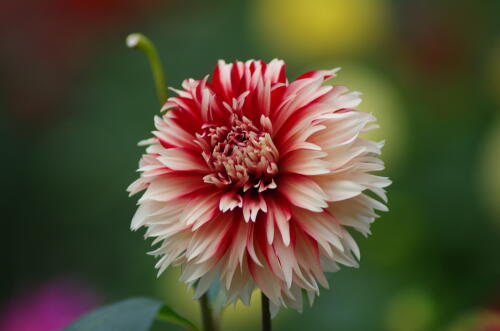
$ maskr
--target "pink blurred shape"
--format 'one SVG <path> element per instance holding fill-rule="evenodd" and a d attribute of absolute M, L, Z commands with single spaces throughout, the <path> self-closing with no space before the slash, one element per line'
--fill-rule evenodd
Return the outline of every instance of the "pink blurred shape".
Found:
<path fill-rule="evenodd" d="M 5 331 L 50 331 L 59 330 L 92 308 L 96 307 L 99 301 L 96 293 L 80 283 L 72 280 L 63 279 L 49 282 L 32 291 L 20 294 L 7 302 L 0 312 L 0 330 Z"/>

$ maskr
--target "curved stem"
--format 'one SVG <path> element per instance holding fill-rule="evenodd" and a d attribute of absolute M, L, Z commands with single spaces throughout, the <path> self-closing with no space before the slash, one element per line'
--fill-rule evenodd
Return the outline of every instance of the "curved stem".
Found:
<path fill-rule="evenodd" d="M 142 34 L 138 33 L 134 33 L 127 36 L 126 43 L 129 48 L 139 49 L 145 53 L 149 61 L 155 83 L 157 93 L 159 100 L 161 106 L 166 102 L 167 98 L 167 92 L 165 80 L 162 66 L 159 57 L 158 53 L 153 43 L 147 37 Z"/>
<path fill-rule="evenodd" d="M 214 323 L 213 316 L 212 308 L 211 307 L 208 298 L 208 293 L 205 293 L 199 300 L 202 317 L 203 329 L 205 331 L 217 331 L 217 329 Z"/>
<path fill-rule="evenodd" d="M 271 318 L 269 300 L 262 291 L 261 295 L 261 299 L 262 319 L 262 331 L 271 331 L 272 329 Z"/>

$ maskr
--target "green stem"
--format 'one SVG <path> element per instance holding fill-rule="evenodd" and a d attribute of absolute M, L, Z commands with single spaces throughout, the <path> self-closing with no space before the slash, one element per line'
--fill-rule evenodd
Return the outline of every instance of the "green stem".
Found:
<path fill-rule="evenodd" d="M 272 329 L 271 318 L 269 300 L 262 291 L 261 298 L 262 319 L 262 331 L 271 331 Z"/>
<path fill-rule="evenodd" d="M 217 331 L 216 325 L 214 323 L 212 308 L 211 308 L 208 297 L 208 293 L 206 293 L 199 299 L 202 318 L 203 328 L 204 331 Z"/>
<path fill-rule="evenodd" d="M 159 57 L 158 53 L 153 43 L 147 37 L 142 34 L 138 33 L 134 33 L 127 36 L 126 43 L 129 48 L 139 49 L 145 53 L 149 61 L 155 83 L 157 93 L 159 100 L 161 106 L 166 102 L 167 98 L 167 92 L 165 80 L 163 71 L 161 63 Z"/>

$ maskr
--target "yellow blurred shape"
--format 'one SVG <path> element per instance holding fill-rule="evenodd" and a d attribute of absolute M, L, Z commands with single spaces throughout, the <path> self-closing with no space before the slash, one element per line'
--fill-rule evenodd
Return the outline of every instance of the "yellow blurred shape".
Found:
<path fill-rule="evenodd" d="M 272 46 L 287 52 L 287 56 L 315 58 L 326 55 L 351 54 L 379 44 L 388 34 L 390 18 L 389 7 L 386 1 L 379 0 L 256 0 L 251 20 L 260 38 Z"/>
<path fill-rule="evenodd" d="M 429 330 L 435 318 L 435 309 L 434 304 L 430 296 L 422 289 L 414 288 L 416 289 L 406 289 L 396 295 L 388 305 L 386 317 L 386 326 L 388 331 L 424 331 Z"/>
<path fill-rule="evenodd" d="M 221 322 L 221 330 L 237 330 L 241 331 L 246 330 L 256 330 L 260 324 L 260 307 L 261 303 L 260 298 L 260 291 L 254 290 L 252 294 L 251 305 L 247 306 L 240 301 L 235 305 L 231 305 L 225 308 L 222 315 Z"/>
<path fill-rule="evenodd" d="M 497 225 L 500 229 L 500 117 L 498 117 L 492 127 L 490 132 L 486 137 L 482 151 L 480 172 L 481 180 L 481 190 L 483 194 L 482 200 L 484 201 L 486 207 L 492 215 L 497 221 Z"/>
<path fill-rule="evenodd" d="M 180 274 L 180 267 L 169 267 L 160 278 L 163 281 L 156 282 L 159 286 L 158 290 L 160 297 L 164 300 L 166 304 L 172 307 L 176 311 L 199 325 L 200 319 L 199 305 L 198 301 L 193 299 L 194 292 L 192 288 L 189 287 L 179 280 Z"/>
<path fill-rule="evenodd" d="M 178 312 L 192 320 L 197 321 L 199 326 L 200 318 L 199 305 L 198 301 L 193 299 L 194 290 L 178 280 L 180 273 L 179 267 L 170 267 L 162 277 L 163 281 L 158 283 L 160 287 L 159 292 L 164 301 Z M 260 291 L 256 290 L 252 293 L 251 306 L 246 306 L 240 301 L 235 305 L 230 305 L 224 308 L 220 321 L 221 325 L 220 330 L 232 330 L 247 331 L 255 330 L 260 322 Z"/>

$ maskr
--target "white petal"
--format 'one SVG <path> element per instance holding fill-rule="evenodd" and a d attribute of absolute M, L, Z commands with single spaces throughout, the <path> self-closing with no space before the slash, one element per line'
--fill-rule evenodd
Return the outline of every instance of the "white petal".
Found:
<path fill-rule="evenodd" d="M 322 208 L 328 207 L 325 201 L 328 197 L 319 185 L 313 180 L 305 176 L 293 175 L 285 175 L 280 178 L 278 186 L 279 192 L 285 196 L 290 202 L 299 207 L 318 212 L 322 211 Z"/>

